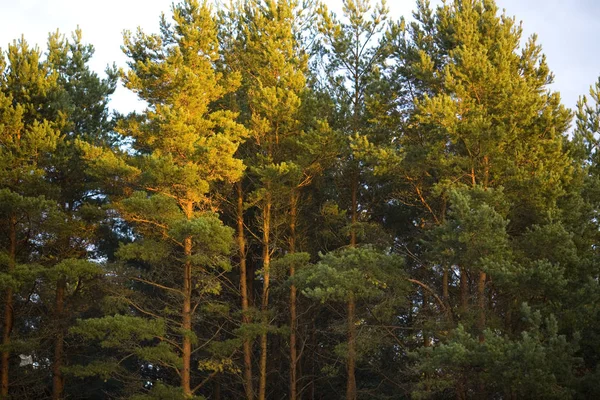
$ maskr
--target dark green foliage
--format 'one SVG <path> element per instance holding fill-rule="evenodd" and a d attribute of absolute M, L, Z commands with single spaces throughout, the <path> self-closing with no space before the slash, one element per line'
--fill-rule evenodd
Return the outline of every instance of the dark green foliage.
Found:
<path fill-rule="evenodd" d="M 571 399 L 574 393 L 569 387 L 573 384 L 575 379 L 572 368 L 578 366 L 580 361 L 574 355 L 577 348 L 570 344 L 565 336 L 558 334 L 558 325 L 555 317 L 551 316 L 543 320 L 540 312 L 534 312 L 524 303 L 520 313 L 524 323 L 523 330 L 519 336 L 514 338 L 500 335 L 491 330 L 485 330 L 485 342 L 481 343 L 479 339 L 466 332 L 463 326 L 459 325 L 445 343 L 435 347 L 424 348 L 415 353 L 414 357 L 418 358 L 421 370 L 428 378 L 421 381 L 413 394 L 413 398 L 429 398 L 435 393 L 451 393 L 459 386 L 470 380 L 485 384 L 485 397 L 502 398 L 514 396 L 526 398 Z M 468 390 L 469 396 L 484 395 L 480 386 L 474 386 Z"/>

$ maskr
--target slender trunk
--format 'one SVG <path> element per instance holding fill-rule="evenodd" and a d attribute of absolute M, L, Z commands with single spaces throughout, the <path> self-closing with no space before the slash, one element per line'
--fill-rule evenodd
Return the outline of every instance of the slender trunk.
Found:
<path fill-rule="evenodd" d="M 444 268 L 442 286 L 442 297 L 444 302 L 447 307 L 449 306 L 449 267 L 445 267 L 447 268 Z"/>
<path fill-rule="evenodd" d="M 2 344 L 4 348 L 1 357 L 1 378 L 0 399 L 7 399 L 9 390 L 9 370 L 10 352 L 8 349 L 10 342 L 13 323 L 13 289 L 10 287 L 5 290 L 5 305 L 3 326 L 4 324 Z M 15 270 L 16 262 L 16 246 L 17 242 L 16 235 L 16 216 L 12 215 L 9 221 L 9 253 L 8 272 L 10 273 Z"/>
<path fill-rule="evenodd" d="M 351 292 L 347 303 L 348 333 L 347 383 L 346 394 L 346 400 L 355 400 L 357 397 L 357 392 L 355 372 L 356 360 L 356 331 L 355 320 L 356 308 L 354 293 Z M 358 222 L 358 195 L 360 180 L 360 170 L 359 164 L 352 155 L 351 166 L 352 166 L 351 201 L 351 228 L 350 247 L 354 249 L 357 245 L 356 223 Z M 352 127 L 353 135 L 358 135 L 360 122 L 360 95 L 359 91 L 360 83 L 359 57 L 360 51 L 358 50 L 360 41 L 357 33 L 356 42 L 356 49 L 354 63 L 355 68 L 353 72 L 354 90 L 354 97 Z"/>
<path fill-rule="evenodd" d="M 52 369 L 53 373 L 53 400 L 60 400 L 63 396 L 65 380 L 61 370 L 63 365 L 64 353 L 64 307 L 66 283 L 66 279 L 62 276 L 57 282 L 55 302 L 55 317 L 57 324 L 57 329 L 55 341 L 54 358 Z"/>
<path fill-rule="evenodd" d="M 486 323 L 485 306 L 485 289 L 486 281 L 487 277 L 485 272 L 480 271 L 479 275 L 478 290 L 478 298 L 479 316 L 478 320 L 479 330 L 479 341 L 482 342 L 485 340 L 484 333 Z M 483 159 L 484 161 L 484 188 L 486 191 L 489 184 L 489 158 L 486 154 Z"/>
<path fill-rule="evenodd" d="M 290 360 L 290 400 L 296 400 L 297 396 L 297 365 L 298 361 L 297 350 L 297 341 L 296 337 L 297 323 L 296 296 L 297 289 L 293 283 L 290 289 Z M 295 271 L 295 267 L 291 265 L 290 271 L 290 275 L 292 278 Z"/>
<path fill-rule="evenodd" d="M 423 289 L 422 292 L 423 294 L 422 299 L 423 297 L 423 302 L 422 311 L 426 319 L 427 317 L 428 319 L 429 309 L 429 296 L 427 292 Z M 431 337 L 430 339 L 429 333 L 426 328 L 426 324 L 425 323 L 422 331 L 423 337 L 423 346 L 426 347 L 430 347 L 431 341 Z"/>
<path fill-rule="evenodd" d="M 478 318 L 479 342 L 485 342 L 484 332 L 486 323 L 485 302 L 485 286 L 487 277 L 485 272 L 480 271 L 479 275 L 478 290 L 478 302 L 479 314 Z"/>
<path fill-rule="evenodd" d="M 454 319 L 452 311 L 452 307 L 450 303 L 449 290 L 449 281 L 450 267 L 446 267 L 443 272 L 442 283 L 442 301 L 445 307 L 445 315 L 448 322 L 452 324 Z"/>
<path fill-rule="evenodd" d="M 423 304 L 422 311 L 426 318 L 428 318 L 429 302 L 429 297 L 426 291 L 424 289 L 422 290 L 423 296 Z M 426 328 L 425 322 L 422 330 L 423 336 L 423 347 L 427 348 L 431 346 L 431 338 Z M 431 392 L 430 375 L 427 371 L 423 374 L 425 385 L 425 392 L 427 393 Z"/>
<path fill-rule="evenodd" d="M 353 174 L 352 190 L 351 195 L 351 236 L 350 247 L 356 247 L 357 243 L 356 225 L 358 218 L 358 173 L 356 170 Z"/>
<path fill-rule="evenodd" d="M 241 181 L 238 181 L 237 186 L 238 201 L 237 202 L 237 237 L 239 250 L 240 276 L 240 288 L 242 304 L 242 324 L 250 324 L 248 290 L 247 279 L 247 262 L 246 245 L 244 225 L 243 208 L 243 194 Z M 254 399 L 254 394 L 252 376 L 252 364 L 251 341 L 249 338 L 245 338 L 243 342 L 244 374 L 243 374 L 245 394 L 248 400 Z"/>
<path fill-rule="evenodd" d="M 260 359 L 259 400 L 266 400 L 267 365 L 267 350 L 268 340 L 267 330 L 269 322 L 268 313 L 269 288 L 270 280 L 270 233 L 271 205 L 270 188 L 267 184 L 267 192 L 263 209 L 263 287 L 261 308 L 263 329 L 260 340 L 260 348 L 261 350 Z"/>
<path fill-rule="evenodd" d="M 184 265 L 183 282 L 183 295 L 182 318 L 183 339 L 182 348 L 182 357 L 183 365 L 181 371 L 181 385 L 185 397 L 192 397 L 191 384 L 191 365 L 192 343 L 190 335 L 192 331 L 191 298 L 192 294 L 192 266 L 190 261 L 186 260 Z M 192 256 L 192 238 L 187 236 L 184 240 L 184 253 L 186 257 Z M 191 219 L 193 211 L 193 204 L 190 200 L 186 205 L 184 210 L 187 220 Z"/>
<path fill-rule="evenodd" d="M 218 381 L 214 382 L 212 399 L 215 400 L 221 400 L 221 383 Z"/>
<path fill-rule="evenodd" d="M 357 392 L 355 372 L 356 360 L 356 344 L 355 307 L 355 300 L 354 295 L 352 292 L 347 304 L 348 320 L 348 347 L 347 370 L 347 381 L 346 400 L 355 400 L 357 397 Z M 352 225 L 351 230 L 351 238 L 350 245 L 353 249 L 357 244 L 356 225 L 358 218 L 358 172 L 355 172 L 352 187 L 351 221 Z"/>
<path fill-rule="evenodd" d="M 297 330 L 297 312 L 296 305 L 297 289 L 293 281 L 293 278 L 295 274 L 295 267 L 294 263 L 291 263 L 290 268 L 290 278 L 292 279 L 292 283 L 290 289 L 290 296 L 289 300 L 290 304 L 290 400 L 296 400 L 297 396 L 297 366 L 298 362 L 296 338 Z M 299 196 L 296 190 L 292 190 L 292 193 L 290 201 L 290 234 L 289 249 L 291 254 L 296 253 L 296 232 L 297 214 L 298 198 Z"/>
<path fill-rule="evenodd" d="M 460 267 L 460 304 L 461 312 L 464 313 L 468 310 L 468 282 L 466 270 L 464 267 Z"/>
<path fill-rule="evenodd" d="M 312 349 L 311 356 L 311 367 L 310 365 L 311 373 L 311 377 L 309 389 L 309 396 L 310 400 L 315 400 L 316 396 L 316 386 L 315 382 L 316 376 L 316 368 L 317 362 L 316 357 L 317 349 L 316 322 L 315 323 L 316 318 L 316 314 L 313 314 L 311 330 L 311 345 Z"/>
<path fill-rule="evenodd" d="M 489 158 L 486 154 L 483 159 L 484 163 L 484 180 L 483 184 L 486 191 L 487 190 L 489 183 L 489 168 L 490 170 L 489 162 Z"/>
<path fill-rule="evenodd" d="M 484 343 L 485 339 L 484 332 L 486 323 L 485 302 L 485 286 L 487 277 L 485 272 L 481 271 L 480 270 L 477 291 L 478 313 L 477 327 L 479 332 L 478 338 L 480 343 Z M 478 398 L 483 400 L 488 398 L 485 383 L 482 377 L 479 377 L 478 390 Z"/>
<path fill-rule="evenodd" d="M 346 400 L 357 400 L 357 391 L 355 375 L 356 357 L 356 332 L 355 317 L 356 319 L 355 300 L 354 296 L 351 292 L 347 306 L 348 330 L 348 349 L 347 372 L 347 379 Z"/>
<path fill-rule="evenodd" d="M 248 263 L 248 258 L 246 262 L 247 276 L 247 292 L 249 307 L 255 307 L 255 295 L 254 288 L 255 282 L 254 277 L 256 274 L 256 265 L 252 263 Z"/>

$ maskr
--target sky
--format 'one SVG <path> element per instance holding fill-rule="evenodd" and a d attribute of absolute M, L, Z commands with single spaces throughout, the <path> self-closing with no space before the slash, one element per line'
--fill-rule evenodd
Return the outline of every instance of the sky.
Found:
<path fill-rule="evenodd" d="M 58 30 L 68 35 L 79 26 L 82 30 L 84 42 L 93 44 L 96 51 L 90 66 L 102 76 L 106 66 L 114 62 L 120 67 L 126 67 L 126 59 L 120 49 L 123 30 L 135 30 L 140 26 L 146 33 L 158 32 L 158 23 L 161 12 L 169 13 L 172 0 L 0 0 L 0 48 L 6 49 L 8 43 L 23 36 L 31 44 L 37 44 L 44 50 L 48 33 Z M 574 108 L 579 96 L 587 93 L 600 74 L 600 0 L 496 0 L 499 8 L 523 23 L 524 37 L 536 33 L 555 78 L 552 89 L 560 92 L 564 103 L 567 107 Z M 141 103 L 137 101 L 136 96 L 120 86 L 113 96 L 110 105 L 114 109 L 124 113 L 140 108 Z M 398 19 L 401 15 L 410 20 L 415 0 L 388 0 L 391 18 Z M 323 0 L 334 11 L 340 11 L 342 0 Z M 433 0 L 431 4 L 439 4 L 439 0 Z"/>

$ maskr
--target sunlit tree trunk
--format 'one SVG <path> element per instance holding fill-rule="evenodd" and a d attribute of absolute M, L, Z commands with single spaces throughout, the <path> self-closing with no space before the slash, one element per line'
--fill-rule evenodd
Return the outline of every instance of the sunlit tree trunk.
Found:
<path fill-rule="evenodd" d="M 259 400 L 266 400 L 267 367 L 268 336 L 267 331 L 269 323 L 268 310 L 269 295 L 270 275 L 270 234 L 271 210 L 272 204 L 270 190 L 270 185 L 267 184 L 265 202 L 263 206 L 263 286 L 261 307 L 263 330 L 260 339 L 260 347 L 261 351 L 260 358 Z"/>
<path fill-rule="evenodd" d="M 247 258 L 244 222 L 243 193 L 241 180 L 236 183 L 237 191 L 237 238 L 239 250 L 240 280 L 240 288 L 242 304 L 242 324 L 250 324 L 249 311 L 249 302 L 247 278 Z M 252 363 L 251 340 L 245 337 L 243 344 L 244 372 L 243 371 L 244 387 L 247 400 L 252 400 L 254 397 L 254 393 L 252 377 Z"/>
<path fill-rule="evenodd" d="M 290 288 L 289 308 L 290 306 L 290 400 L 296 400 L 297 396 L 297 367 L 298 363 L 297 348 L 297 311 L 296 306 L 297 288 L 293 281 Z M 298 200 L 299 196 L 296 190 L 292 190 L 292 193 L 290 201 L 290 232 L 289 249 L 291 254 L 296 253 L 296 230 L 298 206 Z M 290 269 L 290 278 L 294 278 L 296 266 L 291 262 Z"/>
<path fill-rule="evenodd" d="M 347 305 L 348 331 L 347 379 L 346 400 L 355 400 L 357 397 L 357 391 L 355 374 L 356 362 L 356 341 L 355 310 L 355 299 L 353 294 L 351 294 Z M 357 244 L 356 224 L 358 220 L 358 166 L 356 166 L 356 170 L 353 174 L 352 190 L 351 197 L 351 234 L 350 247 L 354 248 Z"/>
<path fill-rule="evenodd" d="M 192 266 L 190 261 L 186 260 L 184 264 L 183 279 L 183 294 L 182 317 L 183 340 L 182 345 L 182 357 L 183 365 L 181 371 L 181 386 L 184 394 L 187 398 L 192 396 L 191 383 L 191 366 L 192 340 L 190 336 L 192 329 L 192 316 L 191 307 L 192 285 Z M 192 238 L 187 236 L 184 240 L 184 254 L 187 259 L 192 255 Z M 188 220 L 192 218 L 193 210 L 193 204 L 189 200 L 185 205 L 184 212 Z"/>

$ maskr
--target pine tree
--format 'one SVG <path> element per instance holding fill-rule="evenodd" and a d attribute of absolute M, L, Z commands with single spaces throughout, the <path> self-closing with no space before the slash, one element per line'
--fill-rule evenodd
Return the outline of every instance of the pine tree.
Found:
<path fill-rule="evenodd" d="M 82 43 L 82 31 L 76 30 L 70 42 L 57 32 L 49 36 L 47 62 L 56 75 L 60 91 L 56 105 L 57 111 L 64 119 L 61 129 L 63 139 L 52 155 L 52 167 L 46 178 L 57 191 L 54 199 L 65 218 L 55 232 L 55 239 L 47 246 L 43 258 L 52 267 L 48 274 L 49 280 L 55 285 L 53 313 L 56 325 L 53 364 L 53 399 L 63 398 L 65 383 L 62 367 L 65 362 L 65 348 L 64 337 L 68 326 L 73 319 L 68 309 L 72 309 L 75 301 L 82 302 L 81 295 L 89 281 L 102 274 L 100 266 L 87 260 L 98 252 L 89 250 L 96 246 L 97 234 L 96 229 L 104 214 L 97 211 L 98 202 L 93 198 L 99 188 L 80 166 L 83 162 L 82 155 L 76 143 L 78 140 L 99 145 L 110 141 L 109 133 L 112 127 L 107 108 L 108 98 L 115 90 L 117 75 L 114 69 L 107 69 L 108 77 L 102 81 L 87 65 L 93 54 L 93 47 Z"/>
<path fill-rule="evenodd" d="M 343 320 L 343 325 L 333 330 L 346 333 L 347 340 L 336 345 L 334 351 L 336 357 L 350 358 L 350 346 L 355 346 L 354 361 L 357 362 L 369 359 L 368 364 L 372 364 L 380 356 L 379 352 L 386 343 L 389 335 L 385 328 L 393 324 L 394 316 L 404 305 L 404 298 L 407 282 L 403 272 L 404 261 L 400 256 L 388 253 L 383 249 L 370 246 L 359 246 L 346 248 L 324 254 L 318 264 L 305 266 L 299 273 L 297 280 L 303 294 L 311 299 L 331 305 L 342 304 L 348 307 L 349 299 L 353 299 L 355 320 Z M 323 366 L 323 370 L 335 368 L 335 366 Z M 362 372 L 363 377 L 370 374 Z M 366 379 L 362 383 L 366 386 Z"/>
<path fill-rule="evenodd" d="M 432 279 L 463 324 L 483 342 L 486 338 L 484 333 L 490 320 L 497 321 L 515 312 L 514 306 L 496 300 L 508 295 L 498 283 L 492 284 L 488 273 L 497 274 L 493 281 L 500 280 L 503 271 L 479 263 L 488 256 L 505 266 L 511 262 L 502 253 L 495 254 L 472 242 L 459 245 L 466 222 L 462 220 L 452 227 L 448 212 L 450 203 L 460 201 L 449 196 L 455 190 L 467 190 L 467 198 L 481 198 L 480 191 L 494 193 L 494 189 L 502 190 L 502 201 L 489 199 L 479 207 L 504 213 L 503 217 L 508 223 L 505 229 L 511 237 L 524 234 L 536 224 L 547 224 L 546 216 L 556 210 L 557 202 L 565 193 L 571 172 L 568 157 L 563 148 L 564 135 L 569 123 L 569 112 L 561 105 L 559 96 L 546 88 L 553 78 L 533 36 L 520 51 L 521 28 L 515 25 L 514 19 L 498 15 L 498 9 L 492 1 L 455 1 L 432 12 L 426 3 L 419 3 L 416 22 L 405 29 L 409 39 L 398 36 L 396 42 L 399 70 L 414 97 L 414 105 L 398 148 L 402 162 L 398 165 L 390 165 L 390 171 L 405 176 L 409 184 L 402 201 L 419 205 L 422 210 L 422 227 L 428 230 L 437 225 L 449 227 L 456 244 L 445 249 L 438 236 L 430 240 L 440 250 L 453 252 L 458 258 L 440 263 L 440 257 L 431 259 L 430 273 L 444 275 Z M 457 396 L 464 396 L 467 382 L 463 379 L 455 380 Z M 473 237 L 493 238 L 492 232 L 472 232 Z M 457 283 L 458 299 L 449 298 Z M 474 389 L 485 395 L 485 384 Z M 518 304 L 527 296 L 518 296 L 512 300 Z M 456 269 L 459 281 L 449 278 Z M 486 224 L 479 222 L 476 229 L 485 229 Z M 490 214 L 481 221 L 494 221 Z M 463 259 L 470 254 L 476 254 L 475 259 Z M 518 260 L 526 265 L 534 260 Z M 416 262 L 425 267 L 423 258 Z"/>
<path fill-rule="evenodd" d="M 571 234 L 570 241 L 576 243 L 578 257 L 569 274 L 569 285 L 561 305 L 565 308 L 567 317 L 560 320 L 561 324 L 566 331 L 580 333 L 580 350 L 578 354 L 583 360 L 583 375 L 578 391 L 589 397 L 597 396 L 600 392 L 597 378 L 600 371 L 598 367 L 599 356 L 598 339 L 599 328 L 597 311 L 600 292 L 596 278 L 599 274 L 597 261 L 598 225 L 598 213 L 600 206 L 598 164 L 598 135 L 600 131 L 600 80 L 591 86 L 588 94 L 580 97 L 577 106 L 575 131 L 569 149 L 573 157 L 575 175 L 570 195 L 565 198 L 561 205 L 564 215 L 565 227 Z M 557 248 L 562 256 L 564 251 L 561 247 Z"/>
<path fill-rule="evenodd" d="M 30 48 L 23 38 L 9 45 L 6 55 L 2 53 L 0 64 L 1 77 L 0 84 L 0 144 L 0 187 L 2 210 L 0 216 L 6 236 L 2 238 L 2 283 L 4 302 L 0 397 L 5 398 L 9 397 L 11 355 L 18 343 L 12 336 L 19 336 L 24 322 L 21 318 L 19 304 L 24 297 L 20 296 L 22 290 L 30 286 L 41 272 L 36 248 L 44 246 L 46 240 L 43 235 L 46 228 L 51 225 L 57 211 L 55 205 L 45 197 L 53 192 L 45 180 L 51 164 L 50 156 L 61 140 L 59 115 L 50 113 L 51 100 L 57 91 L 57 76 L 42 59 L 39 48 Z M 38 235 L 42 235 L 38 241 L 33 239 Z M 21 345 L 27 348 L 23 340 Z"/>
<path fill-rule="evenodd" d="M 340 164 L 338 168 L 343 169 L 344 193 L 349 198 L 341 200 L 348 205 L 350 219 L 349 224 L 350 247 L 357 247 L 359 225 L 368 213 L 361 195 L 365 187 L 365 172 L 359 156 L 353 151 L 351 143 L 362 135 L 367 135 L 369 128 L 369 117 L 367 111 L 367 94 L 369 88 L 377 77 L 377 69 L 386 57 L 385 44 L 377 39 L 385 30 L 388 10 L 383 2 L 373 8 L 368 1 L 350 1 L 344 1 L 343 8 L 345 22 L 340 22 L 323 7 L 321 11 L 320 29 L 326 51 L 325 56 L 328 63 L 325 68 L 329 89 L 336 102 L 337 120 L 332 126 L 344 135 L 346 143 L 340 154 Z M 346 399 L 357 399 L 357 389 L 355 376 L 356 360 L 355 300 L 351 294 L 347 299 L 348 337 L 347 376 Z M 372 9 L 374 13 L 369 19 L 367 15 Z"/>
<path fill-rule="evenodd" d="M 235 113 L 213 107 L 215 103 L 238 85 L 239 79 L 236 75 L 225 76 L 216 70 L 215 63 L 220 58 L 215 15 L 208 3 L 189 0 L 173 6 L 173 24 L 161 19 L 161 35 L 147 35 L 140 31 L 136 35 L 126 34 L 124 49 L 130 60 L 130 70 L 123 73 L 126 86 L 149 104 L 144 114 L 130 116 L 118 128 L 120 134 L 131 139 L 132 156 L 120 160 L 108 153 L 90 161 L 93 168 L 103 168 L 102 174 L 129 172 L 132 191 L 126 190 L 121 198 L 115 197 L 114 204 L 120 215 L 134 227 L 135 241 L 122 246 L 118 253 L 121 259 L 141 264 L 142 270 L 132 277 L 144 291 L 157 295 L 153 305 L 145 298 L 127 300 L 136 314 L 148 319 L 140 333 L 159 340 L 156 345 L 133 352 L 142 360 L 171 368 L 180 378 L 178 393 L 185 398 L 191 398 L 202 386 L 203 382 L 195 382 L 193 358 L 198 345 L 210 343 L 210 339 L 203 339 L 194 328 L 208 316 L 199 316 L 197 311 L 213 309 L 218 315 L 219 307 L 210 303 L 220 291 L 219 270 L 229 268 L 228 257 L 231 246 L 231 231 L 221 223 L 216 212 L 220 207 L 213 197 L 214 185 L 220 182 L 233 182 L 239 178 L 243 169 L 242 162 L 233 157 L 246 131 L 235 122 Z M 227 366 L 229 355 L 216 356 L 201 361 L 201 368 L 212 372 L 212 376 Z M 81 325 L 80 334 L 96 336 L 94 325 L 101 322 L 90 321 L 90 330 Z M 103 153 L 97 149 L 87 148 L 89 158 Z M 152 386 L 154 391 L 167 390 L 158 383 Z M 116 174 L 113 179 L 124 179 Z"/>
<path fill-rule="evenodd" d="M 272 236 L 276 229 L 276 223 L 290 195 L 285 195 L 285 181 L 298 168 L 284 158 L 285 144 L 301 133 L 298 115 L 301 104 L 301 94 L 305 87 L 306 57 L 302 55 L 296 35 L 295 17 L 298 3 L 289 1 L 255 1 L 245 4 L 238 40 L 238 55 L 244 76 L 243 88 L 247 99 L 247 123 L 251 136 L 246 153 L 250 179 L 255 183 L 247 201 L 259 209 L 259 231 L 261 235 L 262 257 L 262 267 L 261 324 L 258 399 L 265 399 L 267 388 L 268 332 L 273 330 L 269 327 L 269 299 L 271 280 L 271 259 L 277 248 Z"/>

